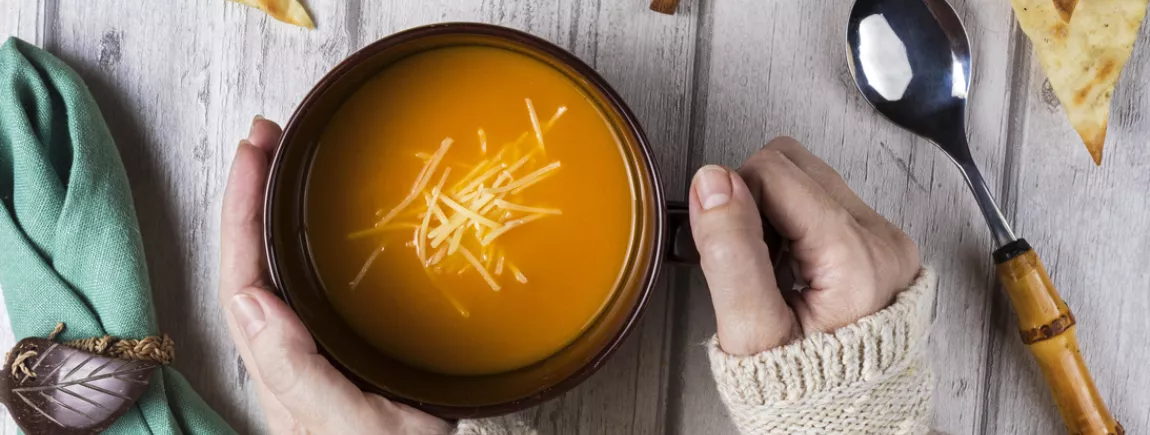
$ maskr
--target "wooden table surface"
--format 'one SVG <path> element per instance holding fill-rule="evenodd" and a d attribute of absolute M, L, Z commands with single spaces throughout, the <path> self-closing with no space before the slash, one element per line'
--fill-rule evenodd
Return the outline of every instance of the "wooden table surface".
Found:
<path fill-rule="evenodd" d="M 481 21 L 522 29 L 567 48 L 605 75 L 637 113 L 651 140 L 669 197 L 683 199 L 693 169 L 707 163 L 735 165 L 775 135 L 793 135 L 838 169 L 863 199 L 905 230 L 921 245 L 924 261 L 941 273 L 931 351 L 937 380 L 934 426 L 950 434 L 1050 434 L 1064 430 L 1038 371 L 1017 337 L 1012 313 L 993 276 L 989 233 L 958 172 L 938 150 L 880 118 L 861 98 L 848 74 L 843 36 L 849 0 L 685 0 L 674 17 L 650 12 L 644 0 L 308 0 L 317 28 L 311 32 L 274 21 L 255 10 L 222 0 L 0 0 L 0 34 L 21 37 L 63 58 L 86 79 L 101 106 L 127 166 L 145 242 L 160 324 L 180 345 L 177 366 L 212 405 L 242 433 L 260 433 L 265 426 L 251 384 L 227 336 L 216 296 L 221 198 L 233 150 L 255 114 L 284 121 L 311 86 L 334 64 L 360 47 L 398 30 L 441 21 Z M 1150 433 L 1150 373 L 1143 365 L 1150 352 L 1150 117 L 1150 28 L 1143 27 L 1135 52 L 1115 94 L 1104 167 L 1096 168 L 1062 112 L 1006 0 L 952 0 L 970 33 L 975 57 L 969 131 L 974 153 L 1010 221 L 1043 254 L 1055 282 L 1078 317 L 1082 350 L 1105 401 L 1131 434 Z M 580 387 L 554 401 L 519 414 L 547 434 L 674 434 L 733 433 L 715 390 L 702 344 L 715 330 L 706 286 L 698 270 L 668 269 L 639 327 L 609 364 Z"/>

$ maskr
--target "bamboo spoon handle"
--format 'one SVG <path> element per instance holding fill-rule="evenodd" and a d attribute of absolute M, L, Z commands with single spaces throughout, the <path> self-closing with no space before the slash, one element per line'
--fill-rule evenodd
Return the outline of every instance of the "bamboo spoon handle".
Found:
<path fill-rule="evenodd" d="M 1023 238 L 1000 248 L 994 254 L 998 275 L 1017 313 L 1022 340 L 1034 356 L 1043 374 L 1070 434 L 1124 434 L 1124 429 L 1111 415 L 1096 388 L 1079 350 L 1074 316 L 1058 293 L 1038 256 Z"/>

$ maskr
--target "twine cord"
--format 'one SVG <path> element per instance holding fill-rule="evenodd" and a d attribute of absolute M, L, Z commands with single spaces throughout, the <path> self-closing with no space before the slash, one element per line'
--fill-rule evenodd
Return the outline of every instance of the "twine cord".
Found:
<path fill-rule="evenodd" d="M 165 334 L 161 336 L 151 336 L 141 339 L 121 339 L 111 336 L 96 337 L 69 341 L 62 344 L 79 350 L 115 358 L 142 361 L 150 361 L 165 365 L 170 364 L 174 359 L 174 341 Z"/>
<path fill-rule="evenodd" d="M 36 374 L 27 367 L 25 363 L 26 360 L 37 355 L 37 352 L 33 350 L 29 350 L 20 354 L 15 358 L 11 369 L 13 378 L 21 379 L 19 375 L 23 374 L 25 378 L 35 378 Z"/>
<path fill-rule="evenodd" d="M 81 351 L 114 358 L 141 361 L 149 361 L 164 365 L 170 364 L 175 358 L 174 341 L 166 334 L 158 336 L 149 336 L 142 339 L 122 339 L 108 335 L 68 341 L 61 343 L 65 346 Z M 38 354 L 36 350 L 28 350 L 16 356 L 13 361 L 11 371 L 12 376 L 18 380 L 37 377 L 35 373 L 27 367 L 26 361 Z M 48 336 L 48 340 L 53 341 L 65 330 L 64 322 L 59 322 L 54 329 Z"/>

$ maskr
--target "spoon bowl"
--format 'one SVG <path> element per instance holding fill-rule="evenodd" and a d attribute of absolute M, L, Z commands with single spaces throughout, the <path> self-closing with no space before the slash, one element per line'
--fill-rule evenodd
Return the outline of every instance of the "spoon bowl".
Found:
<path fill-rule="evenodd" d="M 859 0 L 852 9 L 848 26 L 847 39 L 850 49 L 849 66 L 859 88 L 870 104 L 891 121 L 933 142 L 956 160 L 970 156 L 964 140 L 955 140 L 965 138 L 965 112 L 970 80 L 971 58 L 968 41 L 959 17 L 946 2 L 935 0 Z M 922 21 L 936 21 L 938 26 L 921 26 Z"/>
<path fill-rule="evenodd" d="M 963 25 L 954 9 L 943 0 L 858 0 L 851 11 L 847 27 L 848 65 L 858 87 L 870 105 L 894 123 L 932 142 L 947 154 L 959 167 L 973 193 L 999 248 L 1017 239 L 998 207 L 971 156 L 966 138 L 966 107 L 970 89 L 971 57 L 968 39 Z"/>

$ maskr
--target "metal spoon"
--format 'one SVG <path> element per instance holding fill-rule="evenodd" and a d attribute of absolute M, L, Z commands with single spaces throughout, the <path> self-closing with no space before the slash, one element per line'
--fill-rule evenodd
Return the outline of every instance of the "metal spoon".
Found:
<path fill-rule="evenodd" d="M 943 0 L 855 0 L 847 26 L 848 64 L 859 89 L 870 104 L 892 122 L 930 141 L 947 154 L 963 174 L 992 233 L 997 249 L 994 253 L 999 277 L 1018 314 L 1023 340 L 1037 359 L 1069 431 L 1075 434 L 1103 434 L 1122 433 L 1121 427 L 1111 416 L 1096 389 L 1078 350 L 1074 318 L 1057 292 L 1037 256 L 1026 241 L 1016 237 L 997 205 L 970 153 L 966 135 L 966 109 L 971 73 L 971 54 L 965 29 L 954 10 Z"/>

